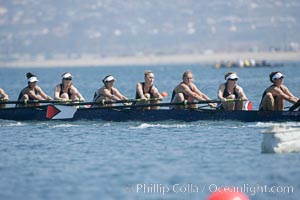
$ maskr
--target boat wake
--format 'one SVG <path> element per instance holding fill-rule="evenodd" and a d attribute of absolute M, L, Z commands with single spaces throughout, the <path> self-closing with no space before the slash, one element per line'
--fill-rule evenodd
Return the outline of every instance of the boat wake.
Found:
<path fill-rule="evenodd" d="M 287 125 L 288 124 L 274 125 L 269 127 L 269 129 L 262 131 L 263 135 L 263 140 L 261 145 L 262 151 L 262 153 L 285 153 L 296 152 L 300 152 L 300 124 L 293 124 L 295 123 Z"/>
<path fill-rule="evenodd" d="M 134 129 L 141 129 L 156 128 L 162 128 L 166 129 L 173 128 L 182 128 L 194 126 L 195 125 L 181 124 L 155 124 L 143 123 L 137 126 L 132 126 L 129 128 Z"/>
<path fill-rule="evenodd" d="M 300 122 L 281 122 L 283 123 L 275 122 L 259 122 L 255 124 L 254 127 L 264 128 L 268 128 L 272 127 L 271 128 L 275 126 L 293 127 L 299 127 L 300 129 Z"/>
<path fill-rule="evenodd" d="M 25 126 L 29 125 L 27 123 L 19 122 L 17 122 L 9 120 L 0 120 L 0 127 L 14 127 Z"/>
<path fill-rule="evenodd" d="M 77 127 L 81 125 L 72 124 L 64 123 L 65 124 L 61 124 L 49 125 L 49 128 L 64 128 Z"/>

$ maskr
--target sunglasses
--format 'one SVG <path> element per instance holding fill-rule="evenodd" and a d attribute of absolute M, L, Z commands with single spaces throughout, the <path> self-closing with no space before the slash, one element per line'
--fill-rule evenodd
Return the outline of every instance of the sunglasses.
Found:
<path fill-rule="evenodd" d="M 72 78 L 63 78 L 63 80 L 72 80 Z"/>
<path fill-rule="evenodd" d="M 228 79 L 232 81 L 237 81 L 239 79 Z"/>

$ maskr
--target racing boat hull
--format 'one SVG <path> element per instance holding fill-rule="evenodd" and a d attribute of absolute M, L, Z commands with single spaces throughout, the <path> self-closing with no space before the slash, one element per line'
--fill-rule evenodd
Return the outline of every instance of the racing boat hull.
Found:
<path fill-rule="evenodd" d="M 300 121 L 300 111 L 293 112 L 287 111 L 258 111 L 254 110 L 250 111 L 229 111 L 205 109 L 191 110 L 171 110 L 167 109 L 153 110 L 141 110 L 125 108 L 123 109 L 88 108 L 77 108 L 73 106 L 55 106 L 51 105 L 49 106 L 14 108 L 10 108 L 0 109 L 0 119 L 8 120 L 23 121 L 33 120 L 37 121 L 54 120 L 87 120 L 120 121 L 160 121 L 173 120 L 190 122 L 188 121 L 209 120 L 231 120 L 247 122 L 254 122 L 258 121 L 261 122 L 274 121 L 278 122 L 293 121 Z"/>

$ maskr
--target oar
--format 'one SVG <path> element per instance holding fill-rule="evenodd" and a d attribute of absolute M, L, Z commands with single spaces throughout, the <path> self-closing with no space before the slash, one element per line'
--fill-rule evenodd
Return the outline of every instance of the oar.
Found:
<path fill-rule="evenodd" d="M 218 100 L 202 100 L 193 102 L 189 102 L 185 100 L 186 101 L 180 102 L 161 103 L 143 104 L 128 105 L 116 106 L 112 106 L 112 108 L 127 107 L 142 107 L 161 106 L 165 106 L 182 105 L 186 106 L 187 105 L 198 104 L 202 104 L 219 103 L 222 101 Z M 130 99 L 126 100 L 112 101 L 90 102 L 72 102 L 64 105 L 68 106 L 85 105 L 101 105 L 117 103 L 122 103 L 139 102 L 144 101 L 146 100 L 140 99 Z M 227 100 L 227 102 L 242 101 L 244 100 L 236 99 L 229 99 L 231 100 Z M 153 98 L 151 99 L 147 99 L 146 101 L 149 101 L 162 100 L 157 98 Z M 59 102 L 56 104 L 61 104 L 64 102 Z M 106 108 L 109 107 L 111 106 L 106 106 Z"/>
<path fill-rule="evenodd" d="M 92 102 L 82 102 L 75 100 L 69 100 L 65 101 L 59 100 L 37 100 L 19 101 L 21 100 L 15 101 L 6 101 L 0 100 L 0 104 L 25 104 L 42 103 L 61 104 L 69 103 L 65 105 L 71 105 L 69 106 L 76 105 L 93 105 L 97 104 L 102 105 L 118 103 L 129 103 L 147 101 L 156 101 L 161 100 L 163 99 L 155 98 L 151 98 L 146 100 L 142 99 L 134 99 L 120 100 L 110 101 Z"/>
<path fill-rule="evenodd" d="M 124 103 L 132 103 L 136 102 L 151 101 L 160 101 L 163 99 L 157 98 L 151 98 L 147 99 L 133 99 L 121 100 L 117 100 L 105 101 L 105 100 L 98 102 L 80 102 L 76 101 L 68 103 L 69 104 L 64 104 L 64 102 L 59 102 L 56 104 L 63 104 L 67 106 L 71 106 L 84 105 L 105 105 L 109 104 Z M 150 104 L 146 104 L 144 105 L 148 105 Z"/>
<path fill-rule="evenodd" d="M 243 109 L 244 110 L 251 110 L 253 109 L 252 102 L 253 101 L 245 100 L 238 99 L 234 100 L 234 99 L 232 100 L 227 100 L 227 102 L 238 101 L 245 101 L 245 103 Z M 200 109 L 205 108 L 211 106 L 209 105 L 206 105 L 198 107 L 198 109 Z M 217 109 L 223 105 L 221 104 L 219 104 L 216 109 Z"/>
<path fill-rule="evenodd" d="M 40 103 L 61 103 L 64 101 L 58 100 L 33 100 L 23 101 L 17 100 L 19 101 L 0 101 L 0 104 L 25 104 Z M 66 101 L 69 102 L 71 101 Z"/>
<path fill-rule="evenodd" d="M 289 111 L 293 111 L 297 109 L 300 105 L 300 100 L 298 100 L 294 105 L 289 108 Z"/>
<path fill-rule="evenodd" d="M 119 100 L 115 100 L 105 101 L 105 100 L 98 102 L 84 102 L 80 103 L 79 105 L 84 105 L 86 104 L 82 104 L 82 103 L 91 104 L 100 104 L 104 105 L 107 104 L 122 103 L 133 103 L 137 102 L 150 101 L 160 101 L 163 99 L 157 98 L 150 98 L 148 99 L 135 99 Z M 77 105 L 79 104 L 77 104 L 75 104 Z"/>
<path fill-rule="evenodd" d="M 0 104 L 21 104 L 40 103 L 62 104 L 68 106 L 85 105 L 103 105 L 117 103 L 125 103 L 140 102 L 145 101 L 145 100 L 141 99 L 128 99 L 126 100 L 111 101 L 91 102 L 85 102 L 71 101 L 51 100 L 39 100 L 19 101 L 0 101 Z M 145 104 L 128 105 L 114 106 L 107 106 L 102 108 L 118 108 L 137 107 L 146 107 L 159 106 L 164 107 L 177 105 L 181 105 L 185 106 L 195 104 L 203 104 L 218 103 L 222 102 L 219 100 L 203 100 L 199 101 L 191 102 L 186 101 L 180 102 L 161 103 Z M 160 100 L 162 99 L 156 98 L 150 98 L 152 99 L 147 99 L 146 101 L 155 101 Z M 227 102 L 238 101 L 242 101 L 239 99 L 235 100 L 233 99 L 231 100 L 227 100 Z"/>
<path fill-rule="evenodd" d="M 84 102 L 72 101 L 66 104 L 66 103 L 62 101 L 56 102 L 53 103 L 57 104 L 62 104 L 67 106 L 71 106 L 88 105 L 105 105 L 109 104 L 124 103 L 130 103 L 146 101 L 160 101 L 163 99 L 157 98 L 150 98 L 148 99 L 135 99 L 119 100 L 115 100 L 105 101 L 105 100 L 98 102 Z"/>
<path fill-rule="evenodd" d="M 190 102 L 186 101 L 180 102 L 173 103 L 175 102 L 165 103 L 157 103 L 147 104 L 143 104 L 127 105 L 113 106 L 99 107 L 104 109 L 113 108 L 126 108 L 131 107 L 148 107 L 159 106 L 164 107 L 178 105 L 183 105 L 183 106 L 195 104 L 205 104 L 214 103 L 218 103 L 221 101 L 217 100 L 207 100 L 203 101 Z M 77 105 L 96 105 L 103 104 L 100 102 L 82 102 L 78 103 L 75 103 L 65 104 L 66 106 Z"/>
<path fill-rule="evenodd" d="M 211 106 L 209 105 L 206 105 L 198 107 L 198 109 L 207 108 Z"/>
<path fill-rule="evenodd" d="M 184 106 L 196 104 L 204 104 L 217 103 L 221 103 L 221 101 L 219 100 L 204 100 L 192 102 L 189 102 L 185 100 L 186 101 L 180 102 L 160 103 L 146 104 L 129 105 L 117 106 L 101 107 L 99 108 L 105 109 L 109 109 L 113 108 L 118 109 L 127 108 L 144 107 L 151 107 L 158 106 L 163 107 L 176 106 L 176 105 L 180 106 L 180 105 Z M 249 110 L 252 110 L 252 102 L 247 100 L 247 102 L 249 102 L 246 107 L 248 111 Z M 236 99 L 229 99 L 231 100 L 227 100 L 227 102 L 244 101 L 246 100 Z"/>

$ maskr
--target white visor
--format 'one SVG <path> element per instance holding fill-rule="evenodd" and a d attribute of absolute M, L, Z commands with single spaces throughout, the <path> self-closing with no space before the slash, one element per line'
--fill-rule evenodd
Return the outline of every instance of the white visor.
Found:
<path fill-rule="evenodd" d="M 274 74 L 272 78 L 272 81 L 276 79 L 279 79 L 286 76 L 279 72 L 275 74 Z"/>
<path fill-rule="evenodd" d="M 32 76 L 34 77 L 30 77 L 28 80 L 28 82 L 33 83 L 33 82 L 37 82 L 40 81 L 36 78 L 38 77 Z"/>
<path fill-rule="evenodd" d="M 66 73 L 62 75 L 62 78 L 72 78 L 73 77 L 72 74 L 68 73 Z"/>
<path fill-rule="evenodd" d="M 234 73 L 232 74 L 228 76 L 227 75 L 226 81 L 228 81 L 230 79 L 239 79 L 239 78 L 236 73 Z"/>
<path fill-rule="evenodd" d="M 106 77 L 103 79 L 104 84 L 105 82 L 109 82 L 115 80 L 113 81 L 117 80 L 111 75 Z"/>

